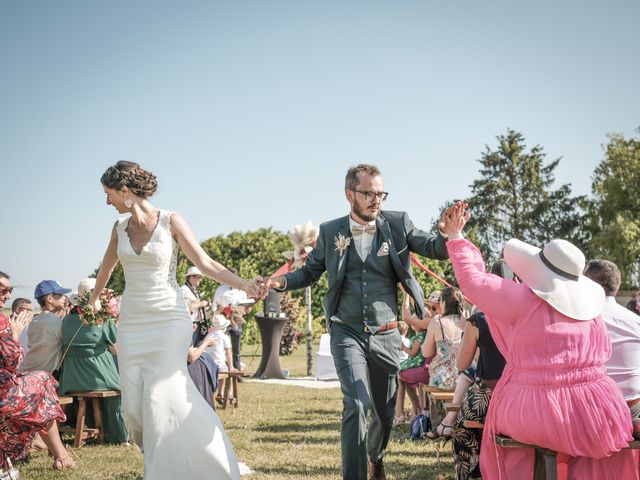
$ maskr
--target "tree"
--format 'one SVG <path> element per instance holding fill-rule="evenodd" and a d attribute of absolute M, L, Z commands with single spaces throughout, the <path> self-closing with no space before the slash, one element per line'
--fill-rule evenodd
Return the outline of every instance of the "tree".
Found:
<path fill-rule="evenodd" d="M 630 288 L 640 281 L 640 139 L 626 139 L 622 134 L 609 134 L 609 142 L 606 146 L 604 159 L 594 172 L 592 187 L 594 197 L 593 208 L 594 215 L 592 224 L 594 231 L 591 247 L 591 255 L 608 259 L 617 264 L 621 271 L 623 288 Z"/>
<path fill-rule="evenodd" d="M 555 177 L 553 173 L 561 157 L 545 165 L 546 153 L 538 144 L 527 151 L 524 135 L 508 128 L 506 135 L 497 136 L 498 146 L 494 152 L 487 146 L 479 161 L 481 178 L 472 183 L 472 196 L 469 200 L 472 216 L 468 226 L 477 237 L 489 261 L 498 258 L 506 241 L 514 237 L 535 245 L 541 245 L 554 238 L 565 238 L 585 250 L 588 237 L 584 229 L 586 200 L 583 196 L 571 197 L 571 187 L 566 184 L 554 190 Z"/>

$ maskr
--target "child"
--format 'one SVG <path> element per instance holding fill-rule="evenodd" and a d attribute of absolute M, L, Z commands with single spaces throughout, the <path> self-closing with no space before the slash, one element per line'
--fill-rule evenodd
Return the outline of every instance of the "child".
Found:
<path fill-rule="evenodd" d="M 230 325 L 230 321 L 222 315 L 216 313 L 212 320 L 212 333 L 208 335 L 208 338 L 213 338 L 217 341 L 213 345 L 207 348 L 206 351 L 218 366 L 220 372 L 236 372 L 237 370 L 233 367 L 232 358 L 232 350 L 231 341 L 228 335 L 224 331 Z M 221 401 L 224 390 L 225 379 L 221 379 L 218 383 L 218 387 L 216 399 Z"/>
<path fill-rule="evenodd" d="M 398 386 L 396 403 L 395 412 L 394 425 L 402 424 L 405 423 L 404 409 L 405 393 L 405 384 L 399 381 Z M 411 343 L 407 336 L 409 328 L 408 323 L 399 320 L 397 328 L 401 336 L 402 345 L 401 343 L 400 361 L 404 361 L 408 358 L 408 354 L 404 350 L 410 347 Z"/>

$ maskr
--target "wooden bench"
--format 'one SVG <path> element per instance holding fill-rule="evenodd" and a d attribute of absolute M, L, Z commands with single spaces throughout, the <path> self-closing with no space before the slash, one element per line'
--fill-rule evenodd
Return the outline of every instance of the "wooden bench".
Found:
<path fill-rule="evenodd" d="M 227 405 L 231 405 L 233 409 L 237 408 L 239 404 L 238 393 L 238 378 L 245 377 L 249 375 L 240 370 L 239 372 L 219 372 L 218 377 L 218 381 L 225 379 L 227 380 L 224 387 L 223 396 L 219 406 L 223 409 L 226 409 Z"/>
<path fill-rule="evenodd" d="M 484 423 L 479 422 L 470 420 L 465 420 L 463 423 L 464 428 L 471 429 L 483 429 L 484 427 Z"/>
<path fill-rule="evenodd" d="M 451 390 L 444 390 L 437 387 L 421 384 L 420 385 L 422 390 L 428 398 L 429 402 L 429 413 L 431 420 L 434 425 L 440 422 L 446 414 L 444 406 L 447 403 L 451 403 L 455 393 Z"/>
<path fill-rule="evenodd" d="M 459 412 L 461 408 L 461 405 L 456 403 L 445 403 L 444 406 L 445 410 L 447 413 L 452 412 Z"/>
<path fill-rule="evenodd" d="M 62 406 L 63 405 L 71 404 L 73 402 L 73 398 L 68 396 L 60 396 L 58 400 L 58 404 Z"/>
<path fill-rule="evenodd" d="M 74 435 L 74 448 L 78 448 L 84 445 L 84 441 L 90 438 L 97 437 L 99 443 L 104 444 L 104 433 L 102 423 L 102 414 L 100 404 L 100 398 L 116 397 L 120 395 L 120 391 L 107 390 L 105 391 L 93 391 L 69 393 L 65 398 L 69 398 L 69 401 L 65 400 L 66 403 L 71 403 L 74 399 L 78 399 L 78 408 L 75 428 L 67 427 L 59 429 L 64 432 L 72 432 Z M 92 404 L 95 424 L 95 428 L 88 428 L 84 425 L 86 416 L 87 404 L 88 399 Z"/>

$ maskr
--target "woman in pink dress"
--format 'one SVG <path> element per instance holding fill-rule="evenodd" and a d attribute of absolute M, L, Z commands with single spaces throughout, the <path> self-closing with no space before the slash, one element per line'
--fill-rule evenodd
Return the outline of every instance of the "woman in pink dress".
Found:
<path fill-rule="evenodd" d="M 470 216 L 464 202 L 458 202 L 447 214 L 441 228 L 449 237 L 447 248 L 462 292 L 485 313 L 493 338 L 507 362 L 503 375 L 495 388 L 487 416 L 481 450 L 480 467 L 484 479 L 533 479 L 533 449 L 500 448 L 494 444 L 494 435 L 499 432 L 523 443 L 535 444 L 559 452 L 558 461 L 567 464 L 568 479 L 631 480 L 640 478 L 638 452 L 624 449 L 632 439 L 632 426 L 629 410 L 617 385 L 605 375 L 605 364 L 611 353 L 611 343 L 600 314 L 605 299 L 602 288 L 582 275 L 585 262 L 582 252 L 566 240 L 554 240 L 540 249 L 514 239 L 506 243 L 503 257 L 522 283 L 486 273 L 481 252 L 460 233 Z"/>

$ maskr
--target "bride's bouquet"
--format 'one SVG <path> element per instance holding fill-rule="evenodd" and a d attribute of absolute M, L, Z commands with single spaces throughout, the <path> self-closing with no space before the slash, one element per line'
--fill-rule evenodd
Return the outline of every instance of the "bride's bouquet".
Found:
<path fill-rule="evenodd" d="M 107 322 L 116 320 L 119 316 L 119 301 L 112 289 L 104 289 L 99 296 L 99 301 L 101 306 L 100 310 L 96 312 L 89 302 L 92 292 L 88 290 L 85 294 L 78 298 L 77 305 L 78 314 L 83 322 L 88 325 L 101 325 Z"/>

